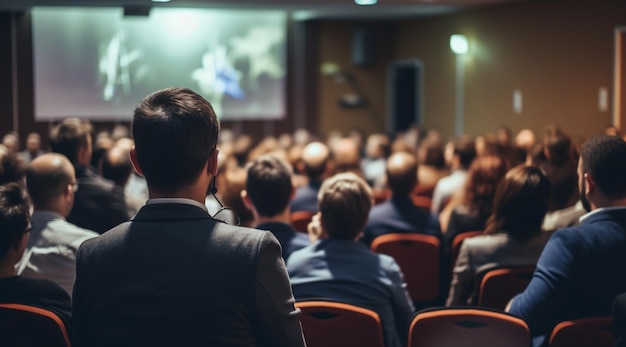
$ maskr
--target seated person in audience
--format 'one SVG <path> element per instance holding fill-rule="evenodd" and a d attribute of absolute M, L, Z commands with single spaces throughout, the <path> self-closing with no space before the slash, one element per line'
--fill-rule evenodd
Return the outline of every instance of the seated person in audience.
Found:
<path fill-rule="evenodd" d="M 384 185 L 384 177 L 386 164 L 386 160 L 389 155 L 390 149 L 390 141 L 388 135 L 378 133 L 376 134 L 372 134 L 368 136 L 365 148 L 365 157 L 361 161 L 361 165 L 364 176 L 367 182 L 374 188 L 382 188 Z"/>
<path fill-rule="evenodd" d="M 287 260 L 291 253 L 306 246 L 310 243 L 307 235 L 296 231 L 290 223 L 290 217 L 289 202 L 294 192 L 291 179 L 291 170 L 286 163 L 271 155 L 266 155 L 258 158 L 248 165 L 247 173 L 246 188 L 242 193 L 245 204 L 255 215 L 256 229 L 267 230 L 273 233 L 281 244 L 283 259 Z"/>
<path fill-rule="evenodd" d="M 391 233 L 418 233 L 432 235 L 439 237 L 441 236 L 439 225 L 436 217 L 431 215 L 429 211 L 418 208 L 412 202 L 411 195 L 417 184 L 417 163 L 413 155 L 405 152 L 394 153 L 388 158 L 386 168 L 387 184 L 391 191 L 391 197 L 386 201 L 373 207 L 369 214 L 368 222 L 363 232 L 361 240 L 369 246 L 376 237 Z"/>
<path fill-rule="evenodd" d="M 20 142 L 18 133 L 16 131 L 12 131 L 7 133 L 3 136 L 2 143 L 5 147 L 8 152 L 9 153 L 13 155 L 17 155 L 19 151 L 20 147 Z"/>
<path fill-rule="evenodd" d="M 14 303 L 38 307 L 49 310 L 59 315 L 66 323 L 70 322 L 71 303 L 69 295 L 57 284 L 49 280 L 25 278 L 17 275 L 15 265 L 22 257 L 28 241 L 30 226 L 29 219 L 30 207 L 27 195 L 23 187 L 16 183 L 8 183 L 0 186 L 0 303 Z"/>
<path fill-rule="evenodd" d="M 455 140 L 453 146 L 453 154 L 451 164 L 451 174 L 440 179 L 436 185 L 433 194 L 433 198 L 431 206 L 431 214 L 438 215 L 455 192 L 462 189 L 467 179 L 467 173 L 469 167 L 476 156 L 475 146 L 473 141 L 468 135 Z"/>
<path fill-rule="evenodd" d="M 392 257 L 371 252 L 365 245 L 357 241 L 367 220 L 368 213 L 372 205 L 372 192 L 366 182 L 351 172 L 333 176 L 324 182 L 319 193 L 319 212 L 308 226 L 312 239 L 322 239 L 300 250 L 293 252 L 287 264 L 295 299 L 318 298 L 322 297 L 370 308 L 380 314 L 387 347 L 398 347 L 406 343 L 409 324 L 414 310 L 413 304 L 408 294 L 401 270 Z"/>
<path fill-rule="evenodd" d="M 147 199 L 145 201 L 139 194 L 139 196 L 128 194 L 125 188 L 129 181 L 134 170 L 129 155 L 132 146 L 115 145 L 105 153 L 102 158 L 100 164 L 100 172 L 102 176 L 115 184 L 117 188 L 123 190 L 126 204 L 128 208 L 129 216 L 134 216 L 145 203 Z"/>
<path fill-rule="evenodd" d="M 28 135 L 26 139 L 25 148 L 23 151 L 19 152 L 18 157 L 26 163 L 30 163 L 33 159 L 42 154 L 45 153 L 41 147 L 41 138 L 39 134 L 35 132 L 33 132 Z"/>
<path fill-rule="evenodd" d="M 537 143 L 536 135 L 534 131 L 530 129 L 521 129 L 517 134 L 515 138 L 515 146 L 523 150 L 525 154 L 525 161 L 527 164 L 531 164 L 532 155 L 533 149 Z"/>
<path fill-rule="evenodd" d="M 354 138 L 348 137 L 337 139 L 331 149 L 334 166 L 334 173 L 352 172 L 363 178 L 364 176 L 361 167 L 361 157 L 359 145 Z"/>
<path fill-rule="evenodd" d="M 481 278 L 486 271 L 500 267 L 535 265 L 550 235 L 541 231 L 541 224 L 547 209 L 550 193 L 550 184 L 546 176 L 537 168 L 523 165 L 511 169 L 500 183 L 495 194 L 492 214 L 488 222 L 484 235 L 465 239 L 463 243 L 454 267 L 447 305 L 475 305 Z"/>
<path fill-rule="evenodd" d="M 329 176 L 333 169 L 333 163 L 331 157 L 331 152 L 327 146 L 320 142 L 312 142 L 303 149 L 302 158 L 303 171 L 306 175 L 308 179 L 308 184 L 297 188 L 293 199 L 290 205 L 291 212 L 302 211 L 318 212 L 317 199 L 317 195 L 323 180 Z"/>
<path fill-rule="evenodd" d="M 66 156 L 74 165 L 79 186 L 75 196 L 75 203 L 66 220 L 80 227 L 101 233 L 127 220 L 129 216 L 124 197 L 124 191 L 118 187 L 112 182 L 99 176 L 90 165 L 92 154 L 91 124 L 86 121 L 75 118 L 66 118 L 52 129 L 50 136 L 50 145 L 52 151 Z"/>
<path fill-rule="evenodd" d="M 86 240 L 98 236 L 95 232 L 75 226 L 65 220 L 74 203 L 74 197 L 77 186 L 74 169 L 71 163 L 65 156 L 55 153 L 48 153 L 37 157 L 29 164 L 27 172 L 27 188 L 34 206 L 34 211 L 31 218 L 31 227 L 30 236 L 25 253 L 17 267 L 18 274 L 24 277 L 49 279 L 57 283 L 71 295 L 75 278 L 76 254 L 80 245 Z"/>
<path fill-rule="evenodd" d="M 25 176 L 26 168 L 26 164 L 18 158 L 16 154 L 9 151 L 4 145 L 0 144 L 0 184 L 15 182 L 23 184 Z"/>
<path fill-rule="evenodd" d="M 493 201 L 497 188 L 509 168 L 505 160 L 498 156 L 490 155 L 487 155 L 476 158 L 470 167 L 467 180 L 464 185 L 462 197 L 462 204 L 458 205 L 453 208 L 449 218 L 447 229 L 444 234 L 444 248 L 448 250 L 456 236 L 464 232 L 485 230 L 487 220 L 492 213 Z"/>
<path fill-rule="evenodd" d="M 626 142 L 616 137 L 604 135 L 599 135 L 590 139 L 583 145 L 578 167 L 578 185 L 581 199 L 586 210 L 591 212 L 581 217 L 581 223 L 577 226 L 559 230 L 554 233 L 545 247 L 537 263 L 537 269 L 526 290 L 511 301 L 509 309 L 510 313 L 521 318 L 528 323 L 535 345 L 540 345 L 558 322 L 585 317 L 610 315 L 613 301 L 617 295 L 626 292 L 626 255 L 626 179 Z"/>
<path fill-rule="evenodd" d="M 435 138 L 425 138 L 420 144 L 417 150 L 418 172 L 418 179 L 419 185 L 417 189 L 421 194 L 421 195 L 433 197 L 435 188 L 439 180 L 449 174 L 449 170 L 446 166 L 444 150 L 442 143 Z M 409 147 L 398 150 L 393 150 L 393 153 L 403 151 L 414 150 L 410 147 Z"/>

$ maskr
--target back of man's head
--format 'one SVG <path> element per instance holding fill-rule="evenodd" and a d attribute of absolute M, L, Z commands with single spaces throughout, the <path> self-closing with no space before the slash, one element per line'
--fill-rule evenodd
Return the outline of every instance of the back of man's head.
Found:
<path fill-rule="evenodd" d="M 555 125 L 551 125 L 546 128 L 543 140 L 544 148 L 544 152 L 549 162 L 559 165 L 575 162 L 576 158 L 576 152 L 570 135 L 563 129 Z"/>
<path fill-rule="evenodd" d="M 593 179 L 595 183 L 603 194 L 610 199 L 621 199 L 626 198 L 626 157 L 626 142 L 618 137 L 607 135 L 598 135 L 593 137 L 583 144 L 581 152 L 582 169 L 583 173 L 588 173 Z"/>
<path fill-rule="evenodd" d="M 387 161 L 386 168 L 387 183 L 389 188 L 394 196 L 408 196 L 413 190 L 418 183 L 417 176 L 418 165 L 414 156 L 405 152 L 398 152 L 391 155 Z"/>
<path fill-rule="evenodd" d="M 353 173 L 341 173 L 326 179 L 322 185 L 318 194 L 318 205 L 321 216 L 321 222 L 322 226 L 330 238 L 348 240 L 355 240 L 362 230 L 367 222 L 369 212 L 373 203 L 372 190 L 365 181 Z"/>
<path fill-rule="evenodd" d="M 60 196 L 64 194 L 68 185 L 75 183 L 75 172 L 73 167 L 69 160 L 61 154 L 55 153 L 46 153 L 34 159 L 28 166 L 26 176 L 26 180 L 28 192 L 33 202 L 35 209 L 48 210 L 57 210 L 59 206 L 55 206 L 56 202 Z"/>
<path fill-rule="evenodd" d="M 216 145 L 219 131 L 219 122 L 210 103 L 196 93 L 187 88 L 167 88 L 148 95 L 135 110 L 132 126 L 133 137 L 135 141 L 136 159 L 150 187 L 165 192 L 172 192 L 191 185 L 195 182 L 206 165 L 209 158 Z"/>
<path fill-rule="evenodd" d="M 0 185 L 0 259 L 4 258 L 11 247 L 14 247 L 18 239 L 28 230 L 30 217 L 30 206 L 28 197 L 23 187 L 17 183 L 9 183 L 4 185 Z"/>
<path fill-rule="evenodd" d="M 129 149 L 118 146 L 114 146 L 103 156 L 101 166 L 101 173 L 103 177 L 109 179 L 119 186 L 124 187 L 133 171 L 132 163 L 129 154 Z"/>
<path fill-rule="evenodd" d="M 91 138 L 91 134 L 92 126 L 88 121 L 77 118 L 66 118 L 50 130 L 50 147 L 53 152 L 59 153 L 65 155 L 73 164 L 77 164 L 79 160 L 79 149 L 86 147 L 91 150 L 89 142 Z M 78 163 L 87 165 L 91 159 L 91 152 L 86 160 L 86 162 Z"/>
<path fill-rule="evenodd" d="M 293 192 L 291 177 L 291 169 L 287 164 L 276 157 L 271 155 L 265 155 L 256 159 L 249 164 L 247 170 L 246 188 L 247 194 L 259 215 L 265 217 L 273 217 L 285 211 L 289 206 L 289 201 Z"/>
<path fill-rule="evenodd" d="M 455 140 L 454 145 L 454 155 L 459 157 L 459 162 L 461 169 L 468 169 L 472 162 L 476 156 L 476 148 L 474 140 L 468 136 L 463 136 Z"/>
<path fill-rule="evenodd" d="M 16 153 L 8 151 L 5 146 L 0 144 L 0 184 L 15 182 L 21 183 L 24 178 L 26 169 L 26 165 L 23 161 L 18 158 Z"/>
<path fill-rule="evenodd" d="M 331 155 L 329 148 L 321 142 L 313 142 L 304 147 L 302 154 L 302 161 L 304 165 L 304 173 L 312 180 L 318 180 L 322 178 L 326 172 Z"/>

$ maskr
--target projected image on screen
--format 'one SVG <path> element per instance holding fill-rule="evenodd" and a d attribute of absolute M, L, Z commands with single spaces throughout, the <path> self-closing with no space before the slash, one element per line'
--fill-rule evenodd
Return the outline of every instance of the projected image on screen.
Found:
<path fill-rule="evenodd" d="M 92 120 L 129 121 L 132 117 L 132 112 L 142 98 L 153 91 L 170 86 L 188 87 L 201 94 L 211 102 L 218 116 L 224 120 L 279 119 L 285 116 L 286 30 L 286 13 L 279 11 L 252 11 L 152 8 L 149 17 L 124 17 L 122 8 L 34 8 L 32 12 L 35 85 L 35 118 L 39 121 L 55 120 L 71 116 L 84 117 Z"/>

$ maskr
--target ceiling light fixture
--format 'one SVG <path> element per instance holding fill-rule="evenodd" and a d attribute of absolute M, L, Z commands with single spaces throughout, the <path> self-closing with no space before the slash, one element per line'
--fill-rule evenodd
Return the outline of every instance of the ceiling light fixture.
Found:
<path fill-rule="evenodd" d="M 361 6 L 369 5 L 373 5 L 377 3 L 379 1 L 375 0 L 354 0 L 357 5 L 363 5 Z"/>
<path fill-rule="evenodd" d="M 468 41 L 466 36 L 457 34 L 455 34 L 450 36 L 450 47 L 452 51 L 456 54 L 466 54 L 468 51 L 469 46 Z"/>
<path fill-rule="evenodd" d="M 151 0 L 152 2 L 161 3 L 166 3 L 172 1 L 170 0 Z"/>

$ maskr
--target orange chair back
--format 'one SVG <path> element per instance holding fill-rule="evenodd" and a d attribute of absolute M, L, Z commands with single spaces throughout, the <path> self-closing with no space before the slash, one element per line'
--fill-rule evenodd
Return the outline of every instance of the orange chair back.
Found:
<path fill-rule="evenodd" d="M 527 324 L 518 318 L 502 312 L 473 308 L 437 308 L 422 311 L 414 316 L 410 325 L 408 347 L 446 347 L 453 346 L 476 347 L 530 347 L 530 334 Z"/>
<path fill-rule="evenodd" d="M 2 345 L 10 346 L 31 347 L 39 346 L 54 347 L 71 347 L 68 333 L 65 325 L 58 315 L 48 310 L 27 305 L 17 304 L 0 304 L 0 329 L 2 332 L 0 339 Z"/>
<path fill-rule="evenodd" d="M 520 266 L 518 267 L 498 268 L 486 272 L 482 278 L 479 290 L 478 301 L 478 306 L 495 308 L 504 310 L 510 300 L 516 295 L 524 291 L 530 281 L 535 270 L 535 266 Z"/>
<path fill-rule="evenodd" d="M 412 199 L 413 204 L 419 208 L 425 209 L 426 210 L 430 212 L 430 210 L 432 202 L 432 198 L 419 195 L 414 195 L 413 194 Z"/>
<path fill-rule="evenodd" d="M 315 215 L 315 212 L 307 211 L 298 211 L 290 213 L 290 220 L 293 227 L 298 231 L 303 233 L 307 233 L 307 226 L 311 221 L 312 217 Z"/>
<path fill-rule="evenodd" d="M 343 347 L 348 346 L 371 347 L 384 347 L 384 341 L 381 321 L 377 313 L 372 310 L 348 304 L 329 301 L 300 301 L 295 304 L 301 311 L 300 319 L 305 339 L 308 347 Z"/>
<path fill-rule="evenodd" d="M 374 204 L 379 204 L 387 200 L 391 195 L 391 193 L 389 189 L 383 188 L 373 189 Z"/>
<path fill-rule="evenodd" d="M 483 231 L 469 231 L 467 232 L 463 232 L 455 236 L 452 242 L 451 249 L 451 263 L 450 263 L 452 270 L 454 267 L 463 242 L 467 238 L 477 236 L 483 234 Z"/>
<path fill-rule="evenodd" d="M 440 241 L 436 236 L 413 233 L 411 234 L 397 233 L 377 236 L 371 244 L 371 250 L 377 253 L 386 254 L 392 256 L 396 261 L 400 267 L 404 275 L 408 290 L 412 300 L 416 303 L 433 301 L 439 298 L 441 260 Z"/>
<path fill-rule="evenodd" d="M 588 346 L 601 347 L 613 347 L 615 339 L 611 329 L 611 317 L 591 317 L 561 322 L 551 332 L 549 347 L 584 347 Z"/>

